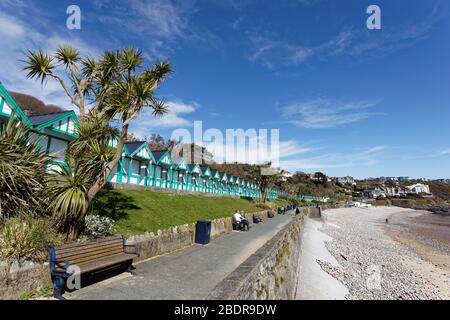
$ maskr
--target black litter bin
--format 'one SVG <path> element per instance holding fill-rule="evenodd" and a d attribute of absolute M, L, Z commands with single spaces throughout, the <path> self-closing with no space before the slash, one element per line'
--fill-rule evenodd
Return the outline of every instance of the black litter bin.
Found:
<path fill-rule="evenodd" d="M 197 243 L 205 245 L 209 243 L 210 242 L 211 228 L 211 221 L 204 220 L 201 220 L 197 221 L 196 226 L 195 243 Z"/>

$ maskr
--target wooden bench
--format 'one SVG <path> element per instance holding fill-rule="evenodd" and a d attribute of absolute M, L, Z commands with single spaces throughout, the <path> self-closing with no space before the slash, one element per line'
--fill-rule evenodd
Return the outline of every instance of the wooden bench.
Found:
<path fill-rule="evenodd" d="M 66 287 L 66 279 L 71 276 L 69 268 L 74 266 L 80 268 L 80 275 L 102 271 L 116 266 L 123 265 L 129 272 L 132 267 L 133 258 L 140 257 L 136 247 L 132 245 L 126 245 L 125 237 L 120 237 L 109 237 L 92 241 L 70 244 L 56 248 L 54 246 L 50 247 L 50 267 L 55 297 L 61 299 Z"/>

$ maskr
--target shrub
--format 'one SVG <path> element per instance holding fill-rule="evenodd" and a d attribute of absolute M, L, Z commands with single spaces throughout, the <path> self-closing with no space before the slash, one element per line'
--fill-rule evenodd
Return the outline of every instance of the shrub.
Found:
<path fill-rule="evenodd" d="M 270 210 L 274 208 L 274 204 L 272 203 L 266 202 L 268 203 L 256 203 L 255 206 L 264 210 Z"/>
<path fill-rule="evenodd" d="M 47 174 L 46 167 L 51 157 L 40 151 L 39 144 L 41 140 L 36 138 L 23 124 L 18 124 L 16 120 L 12 117 L 7 124 L 0 124 L 0 218 L 6 218 L 20 215 L 18 213 L 25 210 L 36 215 L 46 214 L 48 205 L 45 190 Z"/>
<path fill-rule="evenodd" d="M 103 237 L 108 236 L 113 234 L 113 227 L 115 222 L 113 219 L 96 215 L 90 215 L 85 218 L 85 224 L 84 228 L 83 235 L 89 239 L 94 239 Z"/>
<path fill-rule="evenodd" d="M 42 261 L 47 259 L 47 249 L 56 239 L 55 235 L 50 231 L 51 229 L 45 221 L 41 219 L 36 219 L 29 215 L 25 215 L 12 218 L 6 219 L 4 224 L 0 231 L 0 260 L 11 262 L 15 260 L 30 259 L 36 261 Z"/>

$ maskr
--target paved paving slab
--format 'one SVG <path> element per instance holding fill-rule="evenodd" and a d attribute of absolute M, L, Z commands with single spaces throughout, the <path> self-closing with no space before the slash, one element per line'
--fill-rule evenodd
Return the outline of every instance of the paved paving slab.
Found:
<path fill-rule="evenodd" d="M 135 276 L 125 273 L 118 276 L 65 295 L 67 299 L 195 299 L 204 299 L 214 287 L 271 238 L 284 226 L 293 219 L 293 215 L 287 214 L 285 215 L 278 215 L 274 218 L 253 226 L 249 232 L 234 232 L 219 237 L 206 246 L 196 245 L 183 249 L 136 264 Z"/>

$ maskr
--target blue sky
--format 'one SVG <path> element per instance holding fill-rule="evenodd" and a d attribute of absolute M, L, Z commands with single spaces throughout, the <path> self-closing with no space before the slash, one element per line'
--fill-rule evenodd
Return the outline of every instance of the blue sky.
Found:
<path fill-rule="evenodd" d="M 172 106 L 169 115 L 163 120 L 152 119 L 148 113 L 143 113 L 131 129 L 141 137 L 156 132 L 169 136 L 175 128 L 191 128 L 194 120 L 203 120 L 203 128 L 257 128 L 280 128 L 281 166 L 293 171 L 323 171 L 330 175 L 352 175 L 356 177 L 382 176 L 404 176 L 437 178 L 450 177 L 450 32 L 450 3 L 446 1 L 422 0 L 369 1 L 361 0 L 334 1 L 318 0 L 264 1 L 239 0 L 181 1 L 54 1 L 1 0 L 0 8 L 0 79 L 8 89 L 33 94 L 48 103 L 55 103 L 70 109 L 70 104 L 56 83 L 49 82 L 43 89 L 38 82 L 26 80 L 20 60 L 26 50 L 40 48 L 50 51 L 62 42 L 72 44 L 85 53 L 97 55 L 104 49 L 115 49 L 132 45 L 141 48 L 149 59 L 171 59 L 175 72 L 157 92 Z M 373 3 L 381 6 L 382 30 L 366 29 L 366 8 Z M 80 5 L 82 15 L 81 30 L 67 30 L 66 25 L 66 8 L 72 4 Z"/>

